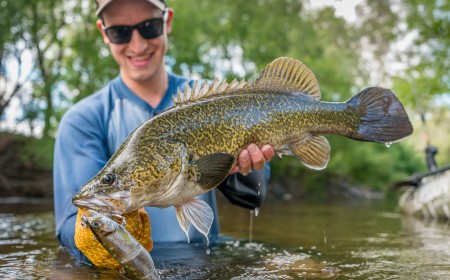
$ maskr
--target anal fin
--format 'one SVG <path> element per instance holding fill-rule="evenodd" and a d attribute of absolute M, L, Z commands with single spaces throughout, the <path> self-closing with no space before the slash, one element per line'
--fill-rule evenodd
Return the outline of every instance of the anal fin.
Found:
<path fill-rule="evenodd" d="M 177 219 L 182 229 L 185 233 L 188 239 L 188 242 L 190 242 L 189 237 L 189 229 L 191 224 L 201 233 L 206 237 L 208 245 L 209 243 L 208 235 L 214 219 L 214 215 L 212 210 L 209 205 L 205 202 L 199 199 L 195 198 L 183 204 L 176 207 L 176 213 Z"/>
<path fill-rule="evenodd" d="M 306 166 L 312 169 L 319 170 L 323 169 L 327 166 L 330 156 L 330 146 L 328 140 L 324 136 L 318 135 L 312 135 L 306 139 L 296 142 L 289 144 L 289 147 L 293 155 L 297 158 Z"/>

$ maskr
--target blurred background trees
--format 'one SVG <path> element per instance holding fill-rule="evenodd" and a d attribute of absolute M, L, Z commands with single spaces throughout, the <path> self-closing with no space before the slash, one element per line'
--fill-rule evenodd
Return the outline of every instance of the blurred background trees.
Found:
<path fill-rule="evenodd" d="M 450 124 L 450 59 L 450 2 L 445 0 L 362 0 L 356 8 L 357 19 L 351 22 L 338 15 L 332 5 L 313 9 L 311 1 L 289 0 L 229 0 L 223 1 L 201 0 L 168 0 L 168 5 L 175 9 L 174 26 L 166 65 L 172 72 L 197 78 L 253 79 L 267 63 L 280 56 L 294 57 L 304 62 L 317 75 L 324 101 L 344 101 L 367 86 L 378 85 L 392 88 L 406 105 L 415 129 L 414 137 L 388 148 L 378 144 L 362 143 L 336 137 L 329 137 L 332 148 L 331 160 L 328 168 L 321 172 L 308 170 L 292 159 L 275 160 L 272 164 L 274 180 L 282 181 L 290 178 L 308 188 L 324 188 L 337 180 L 383 190 L 391 182 L 425 169 L 422 151 L 428 141 L 440 149 L 437 159 L 439 164 L 448 164 Z M 31 135 L 39 139 L 38 144 L 31 144 L 27 151 L 32 159 L 34 153 L 48 155 L 44 160 L 51 163 L 52 145 L 42 143 L 52 143 L 61 116 L 71 105 L 105 85 L 108 80 L 118 75 L 118 69 L 95 26 L 95 4 L 93 0 L 70 2 L 58 0 L 48 1 L 0 0 L 0 130 Z"/>

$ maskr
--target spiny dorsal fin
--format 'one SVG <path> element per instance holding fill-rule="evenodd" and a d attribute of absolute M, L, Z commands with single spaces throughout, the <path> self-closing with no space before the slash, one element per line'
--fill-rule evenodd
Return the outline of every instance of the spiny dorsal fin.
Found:
<path fill-rule="evenodd" d="M 243 80 L 240 82 L 233 80 L 229 85 L 225 80 L 221 82 L 217 78 L 210 84 L 205 81 L 200 85 L 200 81 L 195 81 L 192 90 L 188 83 L 183 92 L 178 88 L 177 96 L 173 98 L 174 104 L 177 107 L 187 104 L 194 101 L 209 97 L 213 95 L 218 95 L 232 92 L 247 87 L 249 83 Z"/>
<path fill-rule="evenodd" d="M 306 65 L 299 61 L 292 58 L 282 57 L 275 60 L 265 67 L 259 76 L 252 85 L 252 88 L 259 89 L 270 89 L 282 92 L 298 92 L 309 96 L 315 100 L 320 100 L 321 95 L 318 82 L 312 71 L 308 69 Z"/>

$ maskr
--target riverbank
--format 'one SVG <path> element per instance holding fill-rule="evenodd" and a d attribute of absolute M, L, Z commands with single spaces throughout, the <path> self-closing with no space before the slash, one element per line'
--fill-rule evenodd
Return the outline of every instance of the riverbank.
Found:
<path fill-rule="evenodd" d="M 41 198 L 53 198 L 52 175 L 52 171 L 41 166 L 45 166 L 45 163 L 40 166 L 35 163 L 40 160 L 37 153 L 29 152 L 29 146 L 30 142 L 39 140 L 13 134 L 5 133 L 0 133 L 0 197 L 18 197 Z M 39 151 L 45 154 L 45 151 Z"/>

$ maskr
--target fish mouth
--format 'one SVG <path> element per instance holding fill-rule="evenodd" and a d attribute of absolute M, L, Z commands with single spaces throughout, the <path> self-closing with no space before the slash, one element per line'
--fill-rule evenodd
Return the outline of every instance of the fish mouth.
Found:
<path fill-rule="evenodd" d="M 111 202 L 107 201 L 97 198 L 87 198 L 89 199 L 85 199 L 73 200 L 73 204 L 79 208 L 88 208 L 88 209 L 100 212 L 104 212 L 108 213 L 119 214 L 119 213 L 114 207 Z"/>
<path fill-rule="evenodd" d="M 121 214 L 126 213 L 128 208 L 131 203 L 129 192 L 120 192 L 114 194 L 110 196 L 98 196 L 86 198 L 79 197 L 78 195 L 74 196 L 72 200 L 72 203 L 79 208 L 85 208 L 93 210 L 97 212 L 112 214 Z"/>

